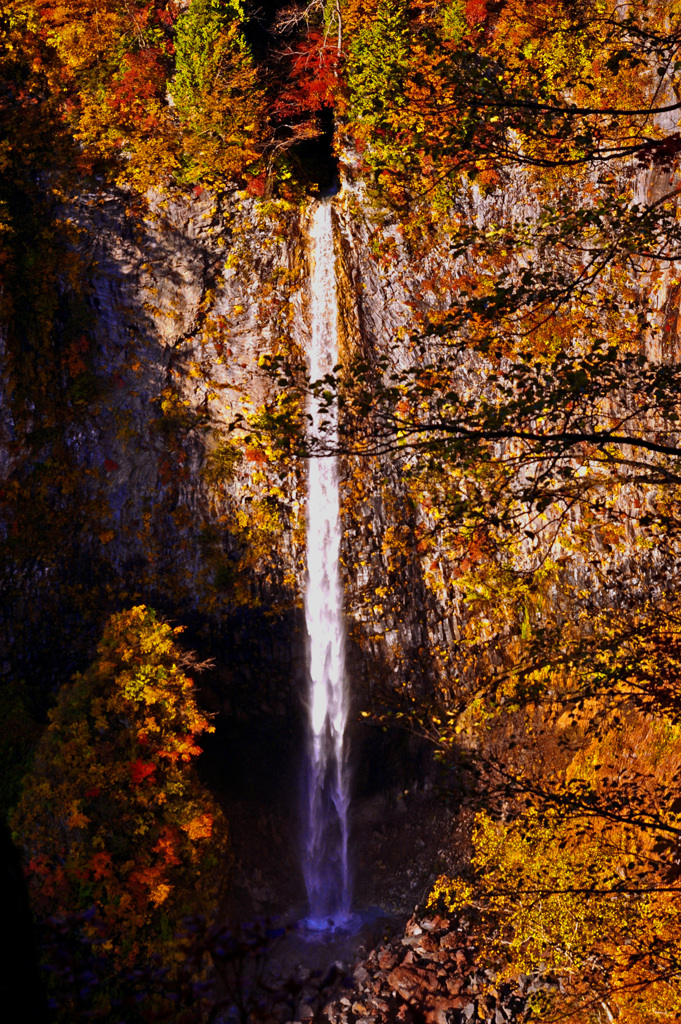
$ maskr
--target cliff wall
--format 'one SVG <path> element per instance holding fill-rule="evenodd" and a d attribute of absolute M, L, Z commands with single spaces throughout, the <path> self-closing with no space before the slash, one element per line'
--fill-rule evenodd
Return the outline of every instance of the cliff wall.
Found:
<path fill-rule="evenodd" d="M 217 198 L 200 188 L 189 196 L 151 194 L 142 206 L 123 193 L 84 193 L 52 215 L 69 228 L 69 245 L 81 265 L 82 335 L 68 333 L 69 307 L 53 330 L 64 412 L 45 429 L 39 387 L 20 407 L 8 357 L 2 419 L 2 463 L 6 486 L 17 489 L 15 510 L 41 507 L 34 535 L 23 537 L 4 566 L 5 606 L 0 664 L 7 677 L 51 679 L 54 687 L 85 659 L 108 610 L 144 600 L 189 626 L 189 641 L 217 659 L 210 701 L 229 714 L 274 716 L 295 723 L 304 689 L 304 625 L 305 463 L 282 456 L 231 428 L 237 417 L 254 417 L 273 393 L 273 382 L 261 366 L 264 355 L 279 354 L 303 363 L 309 330 L 308 208 L 233 191 Z M 353 685 L 359 702 L 394 691 L 447 686 L 461 625 L 476 613 L 452 554 L 437 536 L 432 510 L 415 500 L 406 456 L 343 459 L 344 573 Z M 457 270 L 446 235 L 434 238 L 425 256 L 411 251 L 397 217 L 373 204 L 361 183 L 347 185 L 334 201 L 343 359 L 357 352 L 404 368 L 414 358 L 408 339 L 432 311 L 446 308 Z M 460 215 L 471 220 L 501 221 L 529 199 L 514 182 L 487 201 L 473 188 L 460 194 Z M 677 346 L 676 294 L 663 278 L 656 281 L 652 299 L 665 323 L 667 348 Z M 582 554 L 571 553 L 575 589 L 588 583 L 591 571 Z M 661 185 L 645 171 L 641 186 L 651 196 Z M 529 541 L 519 558 L 531 567 L 534 552 Z M 65 295 L 72 287 L 65 272 L 59 286 Z"/>

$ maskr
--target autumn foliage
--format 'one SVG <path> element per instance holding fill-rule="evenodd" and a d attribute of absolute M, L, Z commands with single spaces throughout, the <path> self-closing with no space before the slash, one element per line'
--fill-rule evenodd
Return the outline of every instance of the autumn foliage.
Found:
<path fill-rule="evenodd" d="M 23 852 L 34 910 L 41 917 L 95 909 L 104 933 L 92 938 L 120 970 L 146 960 L 153 952 L 168 952 L 183 915 L 193 911 L 213 912 L 230 867 L 225 821 L 213 800 L 198 783 L 191 764 L 200 752 L 197 737 L 212 728 L 196 706 L 192 681 L 183 670 L 191 661 L 176 643 L 179 630 L 159 620 L 150 608 L 139 606 L 110 618 L 93 665 L 62 689 L 12 820 L 15 838 Z"/>
<path fill-rule="evenodd" d="M 598 1021 L 597 1007 L 607 1007 L 613 1018 L 631 1024 L 652 1024 L 661 1017 L 673 1019 L 681 998 L 678 971 L 681 948 L 678 875 L 661 854 L 667 844 L 676 846 L 680 823 L 678 800 L 669 802 L 658 818 L 655 808 L 663 807 L 665 780 L 679 773 L 679 725 L 630 713 L 601 740 L 587 742 L 564 771 L 561 798 L 548 806 L 544 797 L 520 813 L 516 810 L 501 820 L 485 811 L 478 813 L 472 833 L 473 859 L 465 877 L 439 878 L 429 900 L 455 914 L 472 914 L 489 963 L 494 963 L 500 980 L 531 976 L 547 981 L 530 1000 L 534 1020 Z M 581 807 L 570 799 L 580 793 Z"/>
<path fill-rule="evenodd" d="M 143 191 L 151 185 L 234 178 L 259 157 L 259 145 L 263 138 L 262 95 L 255 69 L 240 28 L 244 15 L 241 4 L 209 0 L 193 0 L 189 3 L 108 0 L 94 9 L 75 0 L 50 3 L 21 0 L 12 19 L 13 35 L 19 36 L 23 48 L 29 45 L 30 69 L 21 84 L 34 92 L 33 102 L 53 115 L 60 131 L 71 137 L 81 151 L 75 159 L 81 172 L 110 174 L 119 182 Z M 16 56 L 12 46 L 0 70 L 14 79 Z"/>
<path fill-rule="evenodd" d="M 431 693 L 390 683 L 397 712 L 434 740 L 443 759 L 464 757 L 482 782 L 469 866 L 435 884 L 431 900 L 475 919 L 480 947 L 498 977 L 549 976 L 557 983 L 534 1001 L 534 1019 L 638 1023 L 677 1018 L 681 1003 L 680 812 L 681 618 L 678 608 L 681 386 L 678 328 L 680 278 L 678 82 L 681 4 L 636 0 L 351 0 L 283 6 L 260 51 L 249 44 L 257 6 L 228 0 L 18 0 L 0 27 L 0 103 L 9 133 L 0 147 L 0 268 L 10 283 L 1 296 L 15 404 L 25 402 L 26 421 L 60 438 L 66 404 L 86 406 L 94 335 L 63 310 L 62 295 L 75 291 L 77 236 L 55 226 L 35 198 L 46 181 L 60 203 L 73 187 L 123 185 L 124 194 L 179 186 L 195 199 L 236 182 L 265 201 L 296 165 L 290 151 L 316 137 L 332 109 L 348 163 L 363 185 L 341 201 L 376 220 L 366 247 L 392 286 L 403 258 L 411 321 L 385 357 L 343 355 L 341 423 L 330 442 L 355 455 L 355 504 L 369 503 L 371 457 L 392 458 L 410 511 L 393 508 L 381 551 L 391 568 L 365 603 L 381 628 L 408 559 L 422 568 L 423 591 L 457 639 L 427 648 L 439 674 Z M 62 689 L 13 818 L 38 916 L 96 911 L 91 940 L 122 972 L 159 952 L 172 961 L 175 927 L 186 911 L 216 906 L 228 859 L 225 822 L 191 770 L 209 723 L 198 709 L 177 632 L 142 605 L 110 619 L 93 666 Z M 300 396 L 276 356 L 272 366 L 283 390 L 253 423 L 249 443 L 220 442 L 204 461 L 204 478 L 219 505 L 240 464 L 263 492 L 201 532 L 212 578 L 211 610 L 253 604 L 253 577 L 277 599 L 300 581 L 281 575 L 278 554 L 289 519 L 287 496 L 274 469 L 279 454 L 310 455 Z M 69 503 L 83 483 L 64 439 L 5 486 L 8 562 L 55 577 L 54 536 L 76 537 L 74 522 L 97 523 L 102 509 Z M 159 423 L 169 450 L 197 419 L 174 385 L 162 391 Z M 216 319 L 218 362 L 233 357 Z M 102 473 L 117 474 L 122 465 L 102 452 Z M 168 484 L 175 464 L 164 457 L 158 481 Z M 224 265 L 241 273 L 234 235 L 232 252 Z"/>

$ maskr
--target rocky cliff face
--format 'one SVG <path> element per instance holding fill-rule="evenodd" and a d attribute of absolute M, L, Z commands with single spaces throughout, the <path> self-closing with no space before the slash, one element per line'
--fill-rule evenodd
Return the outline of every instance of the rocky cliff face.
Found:
<path fill-rule="evenodd" d="M 260 366 L 263 354 L 281 353 L 303 360 L 308 336 L 308 256 L 305 232 L 307 211 L 285 203 L 263 203 L 236 191 L 218 200 L 199 190 L 191 198 L 153 195 L 142 210 L 120 194 L 84 194 L 59 216 L 68 222 L 88 278 L 86 330 L 81 348 L 70 354 L 65 374 L 70 384 L 94 380 L 90 393 L 42 445 L 38 458 L 49 460 L 58 434 L 76 474 L 71 486 L 86 496 L 70 526 L 76 537 L 67 565 L 52 551 L 55 573 L 87 588 L 96 575 L 113 603 L 145 599 L 231 647 L 229 675 L 242 673 L 257 706 L 283 712 L 282 680 L 301 684 L 303 650 L 300 614 L 304 567 L 305 464 L 281 459 L 229 432 L 235 417 L 256 415 L 271 386 Z M 399 467 L 385 460 L 363 465 L 348 460 L 345 469 L 345 553 L 347 611 L 357 642 L 353 670 L 370 688 L 378 677 L 425 677 L 429 639 L 446 637 L 425 587 L 415 543 L 407 539 L 407 554 L 393 552 L 391 537 L 412 533 L 417 521 L 401 484 Z M 421 276 L 402 259 L 398 268 L 382 268 L 368 247 L 377 227 L 355 193 L 337 198 L 338 270 L 346 344 L 379 355 L 410 325 L 412 296 Z M 5 478 L 36 458 L 36 447 L 26 442 L 32 424 L 13 424 L 10 378 L 3 408 Z M 21 568 L 22 584 L 36 608 L 48 601 L 44 566 L 29 558 Z M 8 628 L 4 641 L 8 662 L 31 660 L 31 643 Z"/>
<path fill-rule="evenodd" d="M 99 601 L 104 608 L 142 600 L 191 625 L 190 640 L 217 656 L 219 707 L 287 717 L 304 685 L 304 629 L 301 618 L 305 527 L 305 464 L 282 457 L 230 430 L 236 417 L 254 417 L 273 389 L 261 357 L 278 353 L 303 362 L 309 333 L 308 208 L 277 201 L 262 201 L 235 191 L 217 198 L 198 188 L 191 196 L 151 195 L 143 208 L 121 193 L 85 193 L 59 213 L 88 277 L 82 342 L 71 342 L 60 358 L 71 411 L 43 436 L 32 421 L 39 393 L 22 422 L 15 418 L 11 359 L 2 414 L 4 479 L 23 474 L 26 500 L 39 489 L 49 514 L 40 527 L 46 550 L 23 552 L 7 570 L 8 609 L 3 640 L 5 673 L 44 671 L 33 659 L 46 634 L 59 638 L 52 650 L 55 681 L 79 661 L 97 629 L 87 616 Z M 447 550 L 426 538 L 434 524 L 429 509 L 414 503 L 405 474 L 404 458 L 345 459 L 343 473 L 345 594 L 352 646 L 353 686 L 362 700 L 377 687 L 445 685 L 460 625 L 469 614 L 457 588 Z M 334 200 L 343 357 L 358 351 L 370 358 L 386 355 L 397 367 L 409 363 L 409 335 L 431 311 L 446 307 L 455 268 L 444 235 L 417 259 L 404 241 L 401 225 L 391 214 L 372 205 L 360 184 L 349 184 Z M 502 220 L 527 198 L 513 184 L 487 202 L 472 189 L 461 196 L 461 216 Z M 676 345 L 676 298 L 666 281 L 659 280 L 652 299 L 667 327 L 667 346 Z M 71 467 L 66 485 L 49 476 L 61 459 Z M 45 487 L 35 478 L 34 464 L 51 467 Z M 645 179 L 640 187 L 652 196 L 660 182 Z M 71 658 L 59 645 L 67 636 L 76 649 Z M 575 579 L 589 571 L 575 561 Z"/>
<path fill-rule="evenodd" d="M 299 604 L 298 582 L 304 506 L 301 466 L 271 466 L 262 452 L 230 444 L 224 429 L 237 413 L 256 409 L 266 387 L 258 366 L 259 355 L 283 342 L 295 346 L 303 326 L 304 280 L 299 211 L 277 206 L 265 213 L 252 201 L 243 202 L 232 196 L 219 203 L 203 193 L 188 201 L 154 196 L 144 211 L 130 208 L 124 195 L 82 195 L 65 214 L 76 232 L 78 254 L 87 269 L 89 317 L 78 365 L 67 367 L 77 384 L 86 377 L 95 382 L 87 401 L 55 428 L 38 453 L 41 459 L 50 458 L 61 426 L 66 458 L 76 466 L 73 487 L 89 495 L 87 518 L 70 523 L 83 566 L 59 564 L 58 551 L 45 556 L 61 576 L 84 577 L 83 586 L 92 585 L 95 568 L 114 601 L 146 600 L 205 629 L 232 631 L 239 645 L 244 608 L 264 614 L 287 614 Z M 4 409 L 6 476 L 36 458 L 31 422 L 13 425 L 10 377 Z M 42 570 L 28 557 L 20 570 L 34 602 L 48 601 Z M 29 644 L 8 630 L 5 640 L 9 659 L 30 658 Z"/>

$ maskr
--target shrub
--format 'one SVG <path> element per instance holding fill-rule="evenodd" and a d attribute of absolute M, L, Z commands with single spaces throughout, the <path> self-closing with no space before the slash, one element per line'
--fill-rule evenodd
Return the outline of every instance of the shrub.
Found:
<path fill-rule="evenodd" d="M 30 893 L 38 918 L 96 910 L 98 933 L 91 938 L 119 971 L 147 962 L 155 953 L 172 960 L 176 933 L 185 914 L 215 909 L 229 861 L 226 826 L 219 809 L 195 777 L 191 763 L 200 752 L 196 736 L 212 728 L 196 706 L 192 681 L 182 670 L 197 662 L 179 648 L 175 639 L 180 630 L 160 621 L 151 609 L 141 606 L 113 616 L 108 622 L 93 665 L 62 689 L 12 820 L 15 840 L 24 851 Z"/>

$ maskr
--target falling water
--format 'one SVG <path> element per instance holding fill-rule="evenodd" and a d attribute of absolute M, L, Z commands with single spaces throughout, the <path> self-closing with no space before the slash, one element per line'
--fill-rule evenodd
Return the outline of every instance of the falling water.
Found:
<path fill-rule="evenodd" d="M 318 929 L 339 927 L 348 920 L 350 907 L 350 891 L 348 865 L 348 780 L 344 742 L 348 708 L 344 660 L 344 635 L 339 564 L 341 533 L 339 510 L 339 474 L 337 457 L 317 457 L 309 461 L 307 551 L 308 581 L 305 602 L 306 621 L 309 638 L 309 711 L 310 745 L 304 873 L 310 907 L 309 926 Z M 338 359 L 338 318 L 332 212 L 330 203 L 318 203 L 309 229 L 312 249 L 310 375 L 314 381 L 333 371 Z M 325 420 L 324 437 L 333 442 L 336 435 L 336 409 L 323 411 L 313 402 L 311 431 L 318 435 Z"/>

